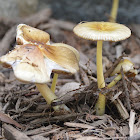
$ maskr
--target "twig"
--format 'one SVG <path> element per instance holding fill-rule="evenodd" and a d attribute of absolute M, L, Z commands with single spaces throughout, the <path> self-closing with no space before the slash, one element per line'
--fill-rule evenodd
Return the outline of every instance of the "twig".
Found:
<path fill-rule="evenodd" d="M 125 91 L 126 103 L 125 104 L 129 112 L 131 110 L 130 99 L 129 100 L 130 95 L 129 97 L 129 91 L 127 87 L 126 80 L 125 82 L 124 75 L 122 67 L 121 70 L 122 80 Z"/>
<path fill-rule="evenodd" d="M 126 109 L 123 105 L 120 99 L 116 99 L 113 103 L 115 104 L 118 110 L 118 111 L 123 119 L 125 120 L 129 118 L 129 115 Z"/>
<path fill-rule="evenodd" d="M 26 132 L 24 133 L 29 136 L 34 135 L 35 135 L 48 131 L 52 129 L 52 125 L 51 125 L 44 127 L 44 126 L 36 129 L 30 130 Z"/>
<path fill-rule="evenodd" d="M 57 128 L 50 130 L 50 131 L 39 134 L 37 135 L 42 136 L 47 136 L 53 133 L 58 133 L 58 131 L 62 128 Z M 36 136 L 35 134 L 34 136 Z"/>
<path fill-rule="evenodd" d="M 69 114 L 63 115 L 52 117 L 47 119 L 46 117 L 44 118 L 42 118 L 36 119 L 30 122 L 32 125 L 43 124 L 44 123 L 51 122 L 55 122 L 59 121 L 57 122 L 68 120 L 70 120 L 75 117 L 80 116 L 85 114 L 83 113 L 72 113 L 74 114 Z"/>
<path fill-rule="evenodd" d="M 79 123 L 66 122 L 63 124 L 69 127 L 77 127 L 85 129 L 85 128 L 88 129 L 92 129 L 96 128 L 92 126 L 87 124 Z"/>
<path fill-rule="evenodd" d="M 129 133 L 130 137 L 134 135 L 134 127 L 135 117 L 135 113 L 132 109 L 130 113 L 129 126 L 130 129 Z"/>

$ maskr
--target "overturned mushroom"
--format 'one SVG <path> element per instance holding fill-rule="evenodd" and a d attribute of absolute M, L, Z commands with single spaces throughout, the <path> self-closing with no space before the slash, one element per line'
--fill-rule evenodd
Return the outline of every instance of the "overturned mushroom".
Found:
<path fill-rule="evenodd" d="M 38 45 L 42 44 L 47 45 L 45 44 L 50 44 L 50 35 L 47 33 L 38 29 L 34 28 L 24 24 L 19 24 L 17 28 L 17 34 L 16 39 L 18 44 L 22 45 L 27 44 L 33 44 L 35 45 L 40 44 Z M 65 48 L 69 49 L 73 52 L 76 57 L 78 62 L 79 62 L 79 52 L 74 48 L 69 45 L 62 43 L 53 43 L 55 44 L 51 44 L 53 45 L 51 46 L 62 47 L 58 49 L 58 56 L 54 56 L 57 62 L 57 59 L 58 61 L 58 63 L 64 64 L 63 62 L 61 63 L 61 60 L 58 60 L 59 58 L 59 53 L 60 49 L 62 49 L 61 52 L 66 53 L 65 52 L 65 51 L 63 52 L 63 48 Z M 56 83 L 58 76 L 57 72 L 58 73 L 64 73 L 64 71 L 54 72 L 57 70 L 53 70 L 54 74 L 53 80 L 51 88 L 52 91 L 55 92 Z M 47 60 L 48 55 L 46 51 L 42 46 L 42 49 L 41 49 L 44 55 L 45 57 L 46 55 L 46 62 Z M 72 71 L 72 69 L 74 68 L 70 67 L 71 71 L 71 73 L 75 73 L 78 69 L 77 67 L 76 70 Z M 70 61 L 68 62 L 70 65 L 70 62 L 71 61 L 67 60 L 67 56 L 63 56 L 66 57 L 66 58 L 62 58 L 65 59 L 67 61 Z M 51 49 L 50 53 L 52 51 Z M 53 57 L 52 59 L 54 59 Z"/>
<path fill-rule="evenodd" d="M 39 38 L 37 38 L 37 34 L 35 34 L 29 35 L 34 28 L 27 26 L 29 30 L 27 28 L 27 33 L 23 32 L 20 36 L 17 36 L 17 40 L 18 44 L 23 44 L 24 42 L 24 45 L 17 45 L 14 50 L 5 55 L 0 58 L 0 62 L 2 63 L 4 67 L 11 68 L 13 68 L 14 73 L 16 78 L 22 82 L 35 83 L 38 89 L 49 105 L 52 101 L 58 97 L 50 90 L 50 88 L 45 84 L 50 81 L 50 76 L 52 71 L 54 71 L 57 73 L 61 72 L 70 73 L 76 73 L 79 69 L 79 67 L 77 57 L 74 52 L 69 48 L 73 48 L 71 46 L 67 47 L 64 44 L 60 49 L 60 45 L 46 45 L 49 40 L 47 36 L 49 36 L 44 34 L 42 30 L 40 35 L 40 30 L 36 30 L 38 33 Z M 56 106 L 55 105 L 54 110 L 59 110 L 60 106 Z M 63 109 L 69 111 L 69 109 L 64 105 L 63 104 Z M 23 38 L 19 37 L 23 34 Z M 35 40 L 33 39 L 37 39 L 37 41 Z M 25 40 L 25 42 L 22 41 Z"/>

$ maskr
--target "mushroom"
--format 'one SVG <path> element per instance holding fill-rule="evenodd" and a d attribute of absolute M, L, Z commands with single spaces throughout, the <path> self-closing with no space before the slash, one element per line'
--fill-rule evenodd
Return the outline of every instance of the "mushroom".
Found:
<path fill-rule="evenodd" d="M 119 4 L 119 0 L 113 0 L 111 12 L 109 21 L 112 22 L 116 22 L 117 14 Z"/>
<path fill-rule="evenodd" d="M 35 28 L 24 29 L 28 32 L 26 34 L 25 31 L 23 35 L 23 33 L 18 36 L 17 37 L 17 42 L 21 45 L 16 45 L 15 49 L 7 54 L 1 57 L 0 59 L 0 63 L 5 67 L 9 68 L 13 68 L 14 74 L 17 79 L 23 82 L 31 83 L 35 83 L 38 89 L 49 105 L 55 99 L 57 99 L 57 97 L 50 89 L 46 84 L 46 83 L 50 81 L 50 76 L 52 71 L 54 71 L 57 73 L 76 73 L 79 69 L 79 67 L 77 57 L 73 50 L 74 48 L 70 47 L 72 46 L 67 47 L 64 45 L 60 47 L 61 44 L 55 45 L 47 45 L 48 39 L 48 35 L 45 35 L 42 30 L 41 32 L 41 37 L 40 35 L 40 34 L 39 30 L 35 30 L 33 29 Z M 69 110 L 66 106 L 62 105 L 62 109 L 69 111 Z M 55 105 L 54 110 L 59 110 L 60 106 L 56 106 Z M 36 31 L 39 33 L 38 34 L 33 34 L 31 35 L 32 30 L 36 32 Z M 39 38 L 36 37 L 38 36 L 36 35 L 40 36 Z M 38 41 L 34 40 L 35 39 L 37 39 L 37 40 Z M 21 44 L 26 43 L 23 45 Z M 29 27 L 31 26 L 26 26 Z M 78 55 L 78 50 L 77 53 Z"/>
<path fill-rule="evenodd" d="M 115 76 L 113 75 L 118 74 L 113 81 L 109 84 L 108 85 L 107 87 L 110 88 L 114 86 L 120 79 L 121 81 L 122 76 L 121 71 L 121 67 L 124 73 L 125 74 L 129 77 L 135 77 L 136 74 L 137 76 L 137 71 L 134 67 L 134 65 L 130 60 L 126 59 L 123 60 L 121 60 L 120 63 L 119 63 L 111 74 L 110 76 Z"/>
<path fill-rule="evenodd" d="M 119 41 L 123 40 L 127 38 L 131 35 L 131 33 L 130 29 L 123 25 L 115 23 L 107 22 L 87 22 L 85 23 L 81 23 L 76 26 L 73 31 L 74 31 L 75 34 L 82 38 L 94 41 L 97 41 L 97 54 L 96 58 L 97 58 L 96 62 L 97 66 L 97 74 L 98 88 L 104 88 L 105 86 L 104 78 L 103 74 L 102 57 L 102 45 L 103 41 Z M 99 115 L 103 115 L 105 111 L 105 96 L 100 93 L 99 94 L 99 98 L 97 102 L 96 110 L 96 114 Z"/>
<path fill-rule="evenodd" d="M 47 33 L 38 29 L 32 27 L 24 24 L 19 24 L 17 27 L 17 34 L 16 39 L 17 43 L 21 45 L 28 44 L 50 44 L 50 35 Z M 56 43 L 52 44 L 52 46 L 63 47 L 61 48 L 65 47 L 71 50 L 76 56 L 78 63 L 79 61 L 79 52 L 74 48 L 66 44 L 62 43 Z M 55 91 L 56 83 L 58 76 L 58 74 L 56 73 L 54 73 L 53 80 L 52 84 L 51 89 L 53 92 L 54 93 Z M 60 71 L 59 73 L 61 73 Z M 62 73 L 64 73 L 63 71 Z"/>

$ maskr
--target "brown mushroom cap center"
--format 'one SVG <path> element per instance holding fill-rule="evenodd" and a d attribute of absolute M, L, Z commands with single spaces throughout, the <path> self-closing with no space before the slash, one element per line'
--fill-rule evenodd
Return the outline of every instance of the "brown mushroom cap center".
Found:
<path fill-rule="evenodd" d="M 108 31 L 106 32 L 110 31 L 114 31 L 118 28 L 115 26 L 111 26 L 111 24 L 106 22 L 99 22 L 101 23 L 96 22 L 93 24 L 89 24 L 88 27 L 93 30 L 98 31 Z"/>

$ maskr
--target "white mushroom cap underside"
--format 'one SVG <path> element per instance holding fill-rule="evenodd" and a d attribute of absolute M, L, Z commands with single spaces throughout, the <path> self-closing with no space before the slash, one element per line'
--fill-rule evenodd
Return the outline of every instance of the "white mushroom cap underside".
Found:
<path fill-rule="evenodd" d="M 73 30 L 76 35 L 82 38 L 95 41 L 99 40 L 108 41 L 119 41 L 123 40 L 127 38 L 131 35 L 131 30 L 127 27 L 121 24 L 108 22 L 87 22 L 85 23 L 81 23 L 76 26 Z"/>
<path fill-rule="evenodd" d="M 12 51 L 5 55 L 1 57 L 0 56 L 0 61 L 2 64 L 6 64 L 12 67 L 16 78 L 21 81 L 23 82 L 36 83 L 46 83 L 50 81 L 50 76 L 53 69 L 54 69 L 67 72 L 69 73 L 70 71 L 60 66 L 56 63 L 48 58 L 44 58 L 44 57 L 41 53 L 36 46 L 26 45 L 18 45 L 20 46 L 16 46 L 16 48 Z"/>

